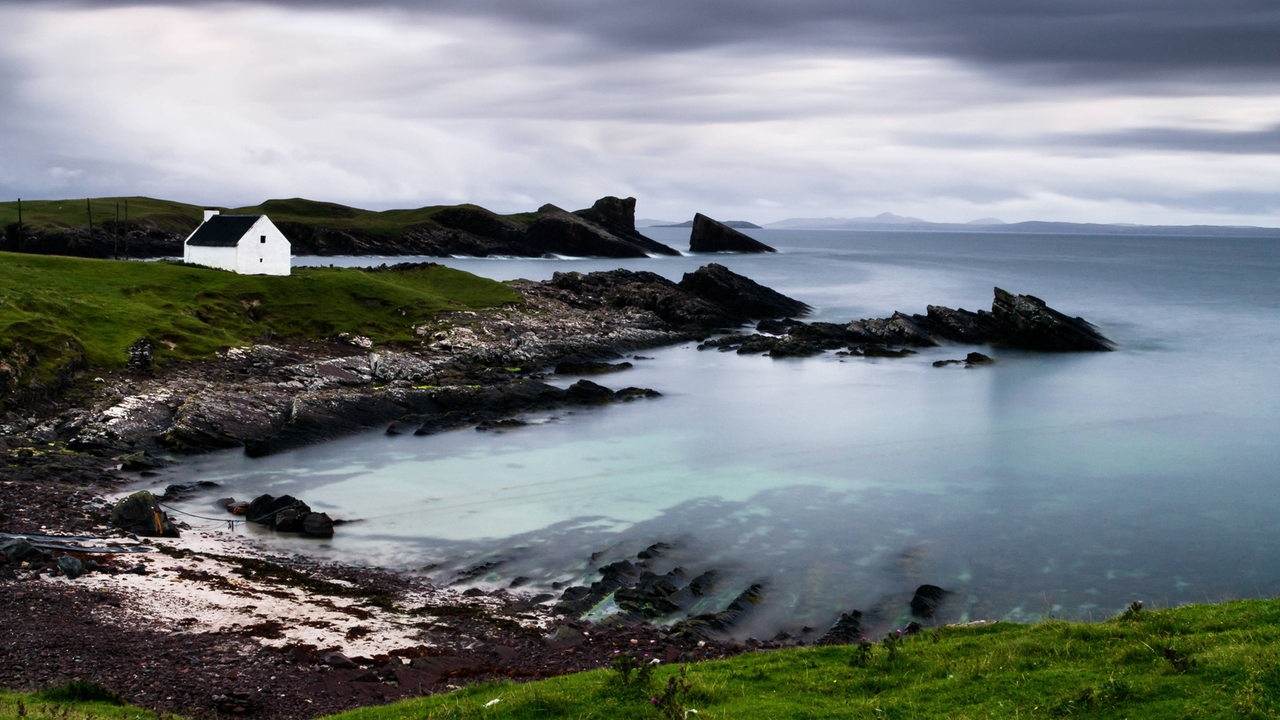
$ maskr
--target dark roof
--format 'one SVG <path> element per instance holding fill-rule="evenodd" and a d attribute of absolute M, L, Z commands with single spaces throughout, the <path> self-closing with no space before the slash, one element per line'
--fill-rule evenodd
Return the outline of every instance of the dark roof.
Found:
<path fill-rule="evenodd" d="M 223 215 L 219 214 L 212 217 L 199 226 L 187 241 L 189 245 L 223 247 L 234 247 L 262 215 Z"/>

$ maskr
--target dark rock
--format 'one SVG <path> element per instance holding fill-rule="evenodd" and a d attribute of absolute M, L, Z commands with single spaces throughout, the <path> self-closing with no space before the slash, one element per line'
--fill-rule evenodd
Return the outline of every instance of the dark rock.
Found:
<path fill-rule="evenodd" d="M 848 645 L 857 643 L 862 637 L 861 621 L 862 613 L 856 610 L 841 614 L 833 624 L 817 641 L 818 645 Z"/>
<path fill-rule="evenodd" d="M 246 514 L 246 520 L 275 527 L 275 517 L 284 510 L 305 508 L 305 512 L 309 512 L 310 508 L 304 503 L 291 495 L 275 496 L 264 494 L 255 498 L 250 502 Z"/>
<path fill-rule="evenodd" d="M 694 217 L 690 240 L 690 252 L 720 252 L 753 253 L 776 252 L 775 249 L 725 224 L 698 213 Z"/>
<path fill-rule="evenodd" d="M 133 343 L 127 350 L 128 357 L 127 362 L 128 368 L 136 372 L 143 372 L 152 370 L 152 366 L 154 351 L 154 346 L 151 340 L 147 338 L 141 338 Z"/>
<path fill-rule="evenodd" d="M 83 575 L 86 569 L 85 564 L 81 561 L 73 556 L 69 555 L 63 555 L 57 558 L 56 564 L 58 569 L 69 579 L 76 579 Z"/>
<path fill-rule="evenodd" d="M 160 507 L 158 501 L 152 493 L 144 490 L 136 492 L 118 501 L 113 508 L 111 515 L 112 525 L 139 535 L 154 537 L 179 537 L 179 532 L 167 515 Z"/>
<path fill-rule="evenodd" d="M 756 324 L 757 332 L 775 335 L 782 335 L 792 332 L 794 328 L 805 324 L 801 321 L 789 317 L 780 319 L 765 319 Z"/>
<path fill-rule="evenodd" d="M 573 358 L 564 360 L 556 364 L 554 373 L 560 375 L 576 375 L 603 374 L 630 369 L 634 366 L 629 362 L 612 363 L 605 361 L 592 360 L 588 359 Z"/>
<path fill-rule="evenodd" d="M 732 272 L 723 265 L 711 263 L 691 273 L 685 273 L 678 287 L 723 309 L 743 321 L 750 319 L 770 318 L 803 315 L 813 310 L 810 306 L 761 285 L 750 279 Z"/>
<path fill-rule="evenodd" d="M 543 642 L 552 650 L 559 651 L 579 646 L 586 642 L 587 638 L 581 630 L 568 625 L 558 625 L 554 630 L 543 638 Z"/>
<path fill-rule="evenodd" d="M 673 634 L 680 636 L 696 636 L 710 639 L 728 633 L 746 617 L 756 605 L 764 599 L 762 584 L 757 583 L 750 586 L 741 593 L 723 610 L 716 613 L 699 615 L 676 623 L 673 627 Z"/>
<path fill-rule="evenodd" d="M 266 523 L 279 532 L 301 533 L 304 519 L 311 509 L 303 503 L 299 502 L 298 504 L 279 509 L 271 516 L 270 521 Z"/>
<path fill-rule="evenodd" d="M 607 196 L 596 201 L 590 209 L 576 211 L 576 215 L 603 228 L 614 235 L 635 244 L 647 253 L 666 255 L 680 255 L 678 251 L 643 235 L 635 228 L 635 211 L 636 199 L 631 197 L 623 199 L 611 196 Z"/>
<path fill-rule="evenodd" d="M 635 243 L 619 236 L 579 216 L 549 204 L 539 208 L 536 219 L 526 229 L 525 244 L 528 249 L 537 253 L 587 257 L 640 258 L 647 257 L 650 253 Z"/>
<path fill-rule="evenodd" d="M 911 611 L 914 616 L 926 619 L 933 617 L 944 599 L 949 593 L 942 588 L 934 585 L 925 584 L 918 587 L 910 603 Z"/>
<path fill-rule="evenodd" d="M 160 499 L 167 502 L 171 502 L 182 499 L 188 498 L 194 495 L 219 487 L 218 483 L 211 481 L 199 481 L 190 483 L 177 483 L 168 485 Z"/>
<path fill-rule="evenodd" d="M 669 543 L 659 541 L 654 543 L 637 553 L 636 558 L 644 560 L 648 560 L 660 557 L 668 552 L 673 546 Z"/>
<path fill-rule="evenodd" d="M 655 390 L 647 388 L 631 387 L 628 387 L 617 390 L 614 394 L 614 400 L 629 401 L 640 399 L 644 399 L 661 397 L 661 393 Z"/>
<path fill-rule="evenodd" d="M 1109 350 L 1112 344 L 1090 324 L 1079 318 L 1070 318 L 1050 308 L 1033 296 L 1014 296 L 996 287 L 992 311 L 971 312 L 930 305 L 925 315 L 908 315 L 898 312 L 889 317 L 857 320 L 843 325 L 818 322 L 808 324 L 791 319 L 761 322 L 757 327 L 764 334 L 723 336 L 703 343 L 698 349 L 736 350 L 739 354 L 762 354 L 777 358 L 809 356 L 847 346 L 850 356 L 903 358 L 914 353 L 910 348 L 935 346 L 942 342 L 1002 345 L 1044 351 Z M 962 361 L 938 361 L 933 364 L 939 367 L 963 362 L 969 367 L 993 362 L 988 356 L 973 351 Z"/>
<path fill-rule="evenodd" d="M 310 512 L 303 515 L 300 532 L 306 537 L 327 538 L 334 536 L 334 521 L 325 513 Z"/>
<path fill-rule="evenodd" d="M 1078 317 L 1071 318 L 1047 306 L 1043 300 L 1029 295 L 1014 295 L 996 287 L 991 315 L 1002 331 L 1001 344 L 1027 349 L 1045 351 L 1108 351 L 1113 349 L 1113 344 L 1098 332 L 1094 326 Z"/>
<path fill-rule="evenodd" d="M 969 352 L 964 359 L 955 359 L 941 360 L 933 362 L 933 367 L 945 367 L 951 365 L 963 365 L 967 368 L 971 368 L 982 365 L 987 365 L 995 362 L 992 358 L 982 353 L 976 352 Z"/>
<path fill-rule="evenodd" d="M 569 387 L 567 391 L 569 400 L 576 403 L 605 403 L 614 399 L 614 392 L 610 389 L 588 380 L 581 379 Z"/>
<path fill-rule="evenodd" d="M 617 589 L 614 594 L 615 601 L 620 608 L 644 618 L 650 619 L 673 613 L 681 609 L 679 604 L 671 598 L 680 590 L 677 582 L 682 574 L 678 569 L 664 575 L 658 575 L 649 571 L 642 572 L 633 585 Z"/>
<path fill-rule="evenodd" d="M 323 657 L 324 664 L 334 668 L 349 669 L 354 669 L 358 667 L 357 663 L 342 653 L 337 651 L 326 653 Z"/>
<path fill-rule="evenodd" d="M 477 423 L 475 430 L 482 432 L 498 432 L 505 430 L 527 426 L 529 422 L 516 418 L 505 418 L 503 419 L 483 420 Z"/>
<path fill-rule="evenodd" d="M 20 563 L 39 556 L 43 554 L 41 550 L 24 538 L 6 540 L 0 543 L 0 553 L 8 563 Z"/>

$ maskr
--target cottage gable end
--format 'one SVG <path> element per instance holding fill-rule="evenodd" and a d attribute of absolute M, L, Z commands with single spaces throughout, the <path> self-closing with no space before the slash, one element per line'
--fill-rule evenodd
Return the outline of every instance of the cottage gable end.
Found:
<path fill-rule="evenodd" d="M 289 275 L 291 270 L 291 244 L 266 215 L 223 215 L 211 210 L 206 212 L 206 219 L 184 242 L 184 262 L 245 274 Z"/>

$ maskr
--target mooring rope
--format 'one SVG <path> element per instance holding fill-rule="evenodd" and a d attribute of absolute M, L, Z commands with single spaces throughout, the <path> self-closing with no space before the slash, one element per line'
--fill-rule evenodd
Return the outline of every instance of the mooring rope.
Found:
<path fill-rule="evenodd" d="M 242 524 L 248 521 L 234 518 L 216 518 L 183 511 L 166 504 L 157 502 L 157 505 L 171 512 L 193 518 L 226 524 L 229 531 L 235 531 L 237 522 Z"/>

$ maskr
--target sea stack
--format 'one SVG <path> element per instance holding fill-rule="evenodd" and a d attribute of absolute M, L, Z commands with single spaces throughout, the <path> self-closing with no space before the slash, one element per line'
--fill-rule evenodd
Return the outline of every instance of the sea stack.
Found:
<path fill-rule="evenodd" d="M 694 219 L 690 240 L 690 252 L 718 252 L 753 253 L 776 252 L 775 249 L 735 229 L 698 212 Z"/>

